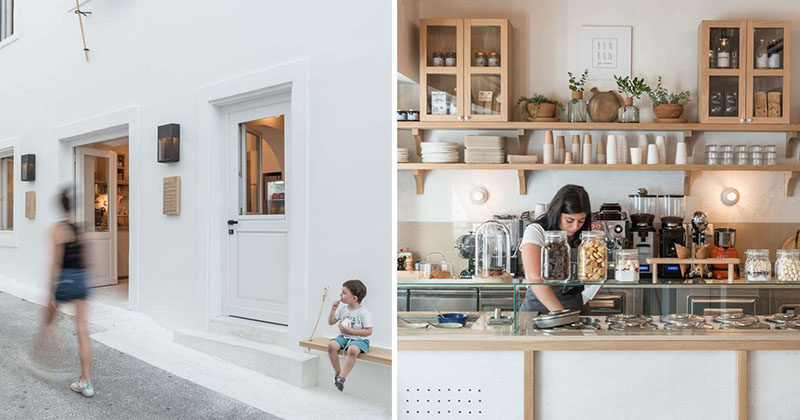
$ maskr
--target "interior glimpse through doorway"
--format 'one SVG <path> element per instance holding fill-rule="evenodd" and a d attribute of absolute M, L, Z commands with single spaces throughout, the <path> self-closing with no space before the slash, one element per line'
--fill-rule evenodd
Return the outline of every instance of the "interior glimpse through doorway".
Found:
<path fill-rule="evenodd" d="M 84 173 L 75 175 L 84 177 L 83 183 L 88 187 L 81 198 L 86 209 L 92 206 L 92 211 L 84 211 L 84 220 L 77 220 L 84 225 L 84 232 L 94 231 L 111 233 L 116 246 L 110 247 L 116 251 L 112 258 L 116 263 L 116 277 L 102 284 L 93 286 L 91 297 L 96 300 L 120 306 L 127 306 L 129 301 L 129 257 L 130 241 L 129 228 L 130 221 L 129 214 L 130 192 L 129 178 L 130 157 L 127 137 L 117 139 L 81 146 L 75 149 L 77 156 L 82 148 L 88 148 L 105 151 L 113 152 L 113 162 L 109 163 L 103 158 L 97 157 L 89 158 L 84 156 L 84 160 L 94 159 L 95 163 L 83 164 Z M 116 222 L 116 230 L 108 225 Z M 90 178 L 92 178 L 93 188 L 89 188 Z M 111 217 L 111 211 L 115 212 L 116 217 Z M 116 188 L 112 192 L 111 187 L 115 184 Z M 113 176 L 116 183 L 110 181 Z"/>

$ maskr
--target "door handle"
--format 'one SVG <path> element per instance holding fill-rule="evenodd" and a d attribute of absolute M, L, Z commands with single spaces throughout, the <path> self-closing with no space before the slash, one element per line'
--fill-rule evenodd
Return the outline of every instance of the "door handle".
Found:
<path fill-rule="evenodd" d="M 239 221 L 233 220 L 228 220 L 227 223 L 227 225 L 231 226 L 239 223 L 237 222 Z"/>

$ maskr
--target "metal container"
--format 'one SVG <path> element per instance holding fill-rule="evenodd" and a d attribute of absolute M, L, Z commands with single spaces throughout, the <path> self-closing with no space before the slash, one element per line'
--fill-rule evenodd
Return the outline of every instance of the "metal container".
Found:
<path fill-rule="evenodd" d="M 580 311 L 573 311 L 566 309 L 553 312 L 533 317 L 531 320 L 536 328 L 551 328 L 570 324 L 579 321 L 580 315 L 579 317 Z"/>
<path fill-rule="evenodd" d="M 714 228 L 714 244 L 719 247 L 728 248 L 735 246 L 736 238 L 736 230 L 732 228 Z"/>

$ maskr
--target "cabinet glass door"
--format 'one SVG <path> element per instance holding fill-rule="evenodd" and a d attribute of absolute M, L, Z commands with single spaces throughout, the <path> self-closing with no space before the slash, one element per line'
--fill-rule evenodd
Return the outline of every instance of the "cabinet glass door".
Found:
<path fill-rule="evenodd" d="M 475 121 L 508 121 L 508 95 L 509 47 L 508 21 L 504 19 L 467 19 L 464 26 L 465 48 L 465 67 L 466 71 L 465 82 L 467 91 L 465 97 L 465 119 Z"/>
<path fill-rule="evenodd" d="M 789 103 L 788 99 L 789 60 L 785 59 L 784 52 L 789 51 L 790 31 L 788 22 L 748 22 L 748 51 L 747 116 L 747 122 L 762 123 L 789 123 L 788 115 Z"/>
<path fill-rule="evenodd" d="M 701 123 L 745 123 L 745 108 L 747 61 L 745 53 L 747 49 L 746 36 L 747 26 L 745 21 L 705 21 L 701 24 L 699 58 L 700 64 L 700 78 L 698 112 L 698 118 Z"/>
<path fill-rule="evenodd" d="M 420 30 L 420 49 L 423 53 L 420 62 L 420 88 L 421 120 L 426 121 L 450 121 L 463 119 L 463 100 L 461 96 L 463 81 L 462 59 L 463 45 L 463 25 L 461 19 L 422 19 Z"/>

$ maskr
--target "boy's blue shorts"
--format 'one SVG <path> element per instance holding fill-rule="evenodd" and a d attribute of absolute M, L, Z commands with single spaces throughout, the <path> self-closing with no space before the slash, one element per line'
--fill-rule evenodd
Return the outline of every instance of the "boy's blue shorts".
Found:
<path fill-rule="evenodd" d="M 369 339 L 348 339 L 343 337 L 343 335 L 339 335 L 333 339 L 335 341 L 346 351 L 349 347 L 354 345 L 360 349 L 362 353 L 366 354 L 369 350 Z"/>

